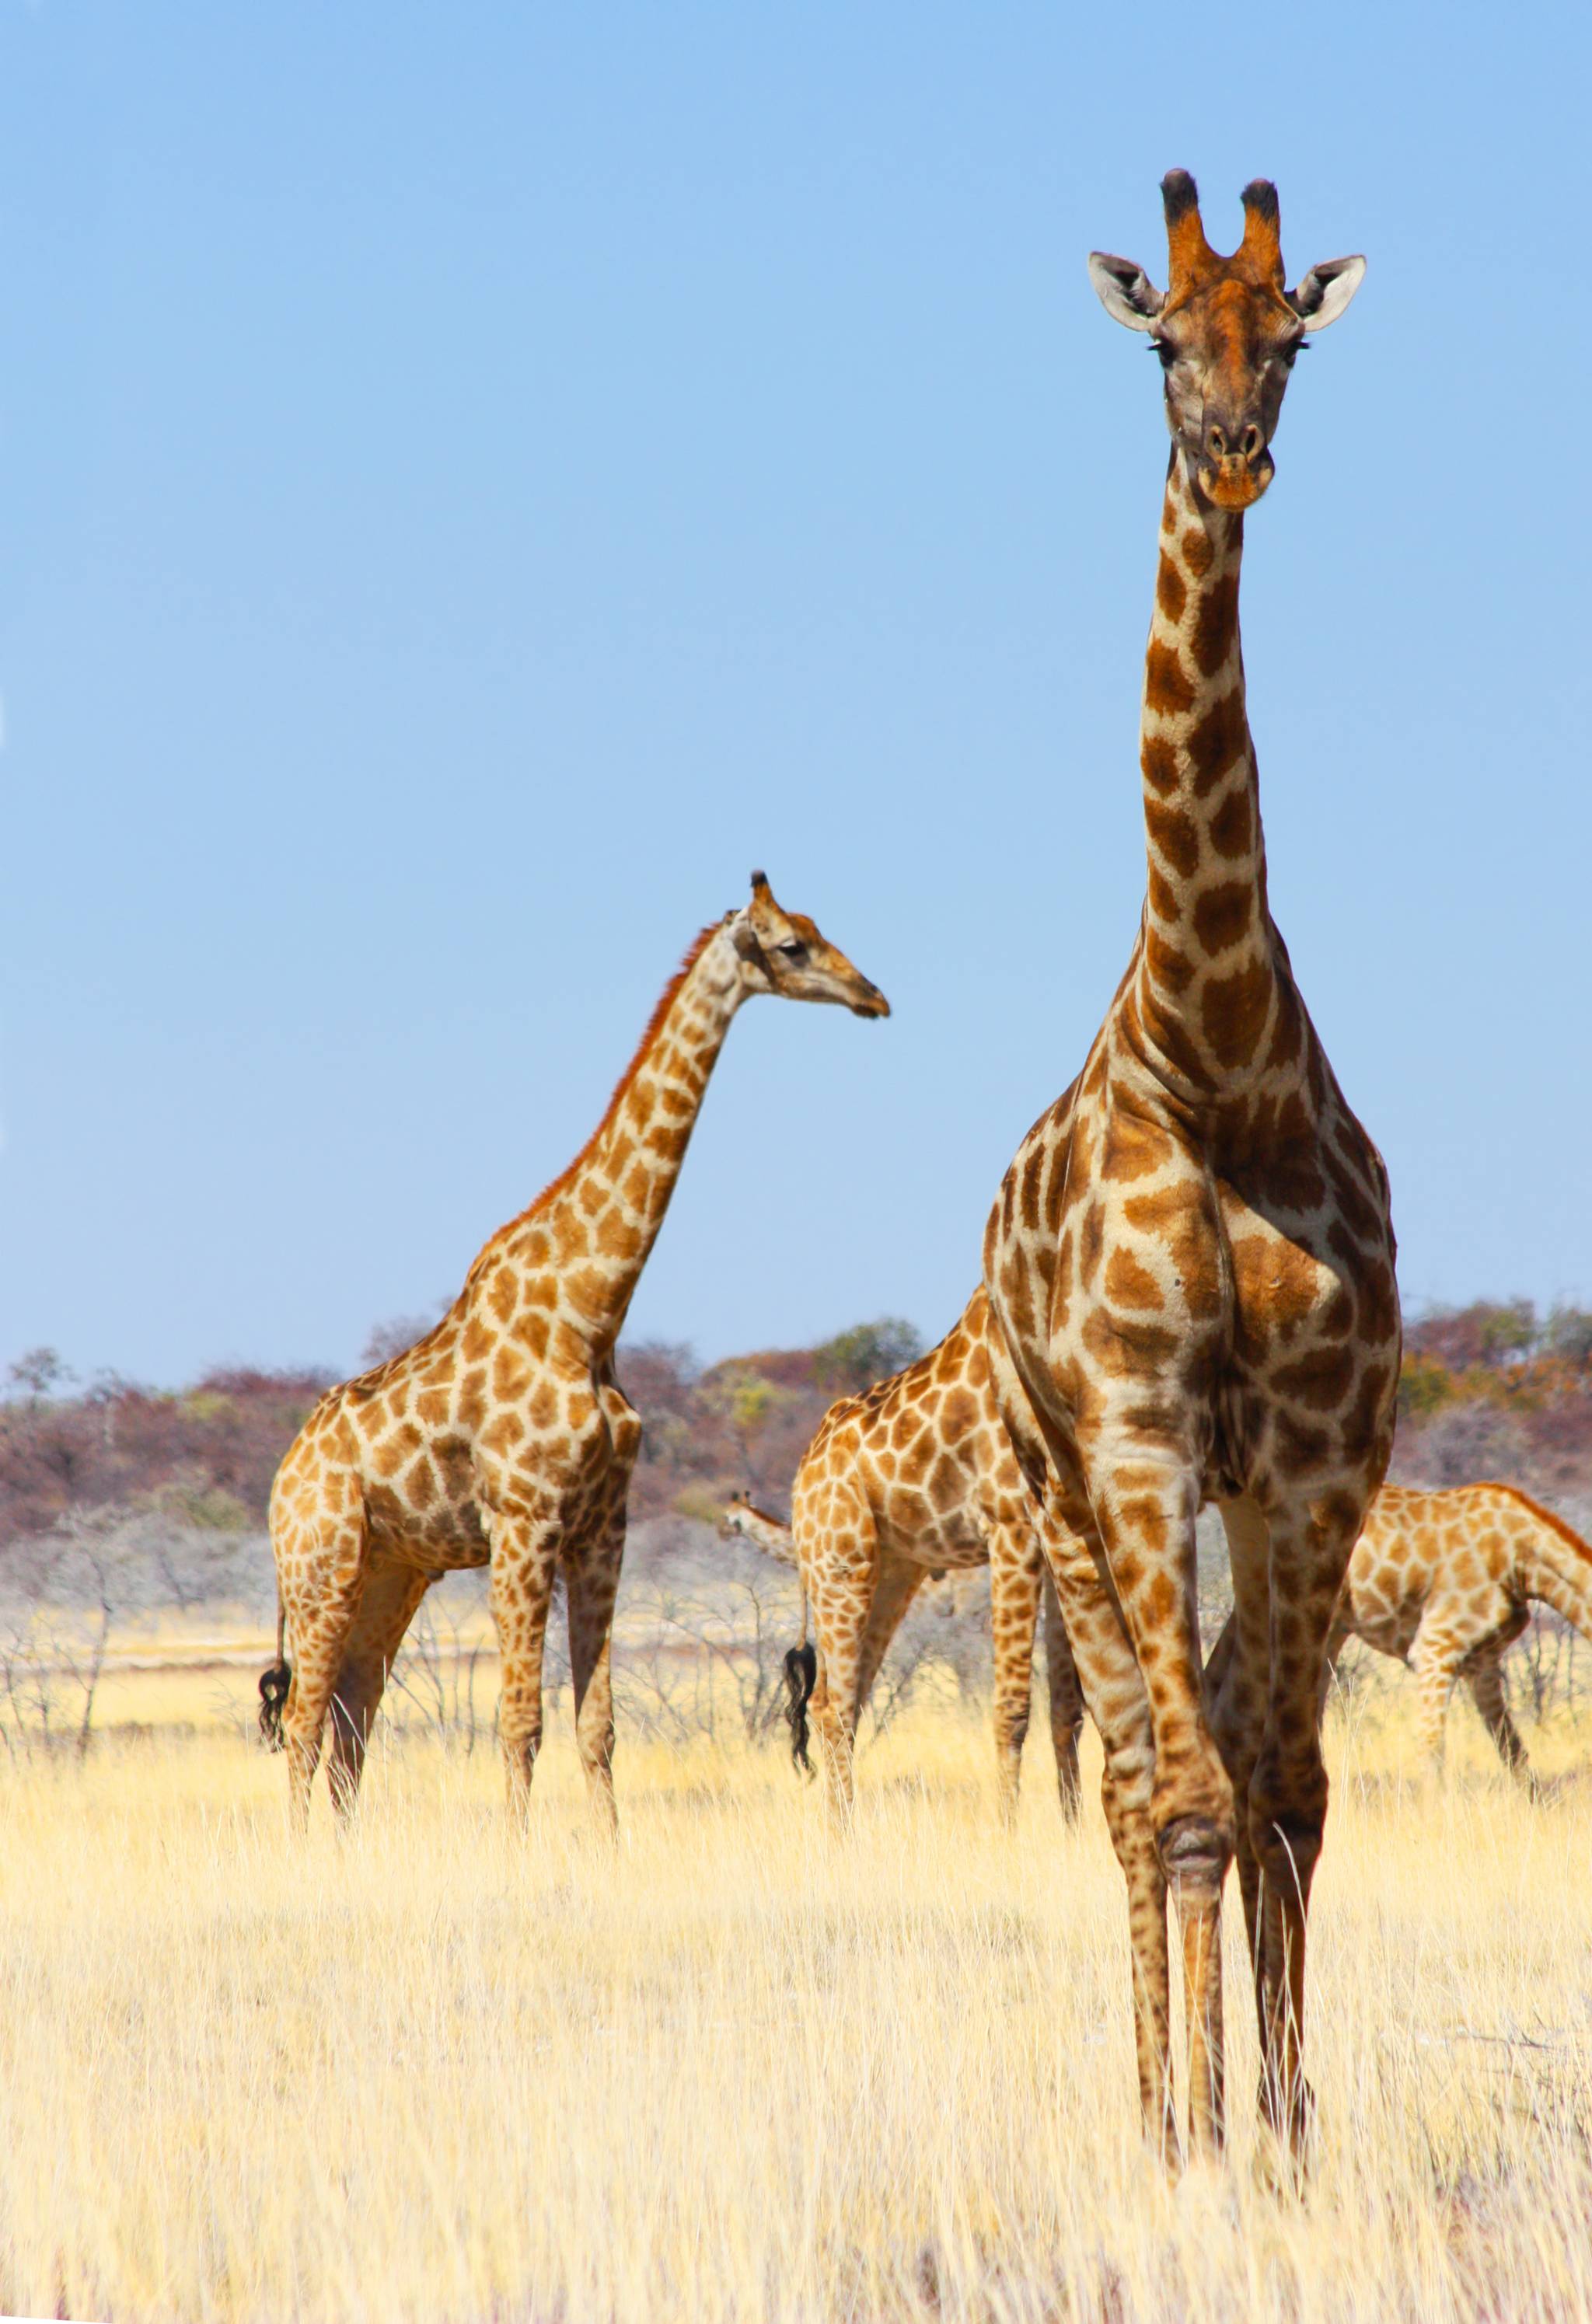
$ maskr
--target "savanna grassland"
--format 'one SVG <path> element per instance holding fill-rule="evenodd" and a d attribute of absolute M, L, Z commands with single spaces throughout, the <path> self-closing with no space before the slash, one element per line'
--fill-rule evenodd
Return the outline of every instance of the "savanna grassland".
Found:
<path fill-rule="evenodd" d="M 1036 1716 L 1018 1834 L 998 1832 L 986 1723 L 927 1684 L 861 1757 L 857 1829 L 838 1842 L 773 1739 L 620 1740 L 623 1838 L 616 1856 L 589 1840 L 565 1706 L 552 1723 L 529 1833 L 510 1838 L 489 1742 L 467 1754 L 420 1729 L 384 1729 L 356 1830 L 339 1840 L 322 1796 L 307 1851 L 283 1832 L 282 1769 L 246 1738 L 247 1671 L 116 1674 L 94 1748 L 19 1758 L 1 1783 L 5 1995 L 0 2015 L 0 2309 L 80 2319 L 662 2319 L 1555 2317 L 1592 2314 L 1592 1784 L 1579 1775 L 1592 1725 L 1565 1708 L 1525 1732 L 1548 1795 L 1531 1804 L 1498 1775 L 1469 1706 L 1455 1706 L 1447 1790 L 1428 1801 L 1415 1788 L 1402 1675 L 1350 1692 L 1328 1714 L 1334 1804 L 1313 1922 L 1310 2050 L 1320 2108 L 1319 2164 L 1304 2200 L 1269 2191 L 1256 2166 L 1254 2058 L 1236 1899 L 1227 1927 L 1232 2141 L 1228 2166 L 1170 2185 L 1142 2151 L 1134 2115 L 1122 1888 L 1098 1811 L 1092 1737 L 1081 1826 L 1062 1826 Z"/>

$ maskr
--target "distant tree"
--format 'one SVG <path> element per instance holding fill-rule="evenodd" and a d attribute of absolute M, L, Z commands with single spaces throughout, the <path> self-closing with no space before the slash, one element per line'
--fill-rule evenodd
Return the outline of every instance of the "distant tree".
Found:
<path fill-rule="evenodd" d="M 833 1391 L 857 1394 L 904 1368 L 923 1351 L 923 1341 L 916 1327 L 903 1318 L 888 1316 L 849 1327 L 813 1351 L 813 1373 L 820 1385 Z"/>
<path fill-rule="evenodd" d="M 1417 1422 L 1430 1417 L 1458 1395 L 1458 1389 L 1453 1374 L 1440 1360 L 1407 1349 L 1402 1364 L 1398 1397 L 1400 1419 Z"/>
<path fill-rule="evenodd" d="M 439 1300 L 429 1313 L 398 1315 L 373 1325 L 358 1360 L 363 1368 L 371 1369 L 403 1353 L 429 1333 L 446 1312 L 449 1302 Z"/>
<path fill-rule="evenodd" d="M 48 1346 L 40 1346 L 26 1351 L 8 1367 L 8 1378 L 13 1388 L 24 1391 L 31 1399 L 36 1402 L 48 1398 L 54 1392 L 69 1386 L 74 1377 L 56 1350 Z"/>
<path fill-rule="evenodd" d="M 1541 1332 L 1533 1302 L 1522 1296 L 1504 1302 L 1478 1301 L 1460 1309 L 1437 1309 L 1407 1326 L 1406 1343 L 1415 1353 L 1437 1359 L 1453 1371 L 1462 1371 L 1478 1366 L 1500 1370 L 1530 1356 L 1537 1347 Z"/>
<path fill-rule="evenodd" d="M 1548 1352 L 1579 1369 L 1592 1368 L 1592 1311 L 1560 1303 L 1551 1310 L 1543 1333 L 1543 1342 Z"/>

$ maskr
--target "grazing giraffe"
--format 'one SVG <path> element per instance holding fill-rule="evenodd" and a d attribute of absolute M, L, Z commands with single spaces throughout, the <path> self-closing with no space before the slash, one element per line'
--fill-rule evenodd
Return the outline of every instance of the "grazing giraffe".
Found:
<path fill-rule="evenodd" d="M 1062 1811 L 1074 1814 L 1078 1794 L 1078 1740 L 1084 1708 L 1070 1649 L 1048 1578 L 1041 1521 L 1017 1467 L 995 1398 L 985 1342 L 987 1305 L 981 1286 L 950 1332 L 928 1353 L 863 1395 L 837 1400 L 820 1423 L 793 1480 L 791 1539 L 817 1636 L 818 1655 L 801 1688 L 792 1688 L 792 1733 L 801 1752 L 809 1701 L 823 1755 L 830 1811 L 843 1821 L 852 1809 L 855 1732 L 891 1640 L 925 1579 L 989 1566 L 990 1574 L 997 1782 L 1003 1821 L 1015 1817 L 1022 1751 L 1029 1725 L 1035 1628 L 1043 1597 L 1051 1729 Z"/>
<path fill-rule="evenodd" d="M 263 1728 L 288 1750 L 292 1816 L 304 1824 L 328 1709 L 333 1709 L 333 1798 L 346 1809 L 356 1790 L 370 1729 L 398 1645 L 429 1583 L 445 1570 L 487 1565 L 502 1658 L 501 1727 L 511 1808 L 524 1809 L 541 1738 L 542 1646 L 556 1572 L 566 1581 L 578 1744 L 596 1812 L 614 1829 L 609 1640 L 640 1422 L 615 1379 L 614 1347 L 671 1197 L 710 1075 L 736 1010 L 755 993 L 845 1005 L 865 1019 L 889 1015 L 886 1000 L 804 917 L 782 911 L 763 873 L 754 873 L 750 903 L 701 931 L 663 995 L 593 1138 L 542 1195 L 486 1243 L 449 1312 L 413 1348 L 324 1396 L 283 1460 L 272 1491 L 271 1525 L 280 1589 L 279 1661 L 261 1682 Z"/>
<path fill-rule="evenodd" d="M 1148 858 L 1147 899 L 1136 946 L 1080 1076 L 1025 1138 L 1002 1186 L 985 1238 L 993 1360 L 1004 1408 L 1028 1478 L 1060 1521 L 1047 1536 L 1084 1692 L 1106 1747 L 1105 1810 L 1128 1886 L 1138 2073 L 1147 2129 L 1170 2158 L 1177 2141 L 1170 2052 L 1167 1892 L 1176 1904 L 1184 1956 L 1190 2146 L 1212 2151 L 1224 2136 L 1218 1913 L 1226 1869 L 1237 1851 L 1261 2024 L 1263 2116 L 1281 2144 L 1301 2155 L 1310 2105 L 1301 2069 L 1306 1917 L 1328 1798 L 1317 1724 L 1321 1671 L 1340 1580 L 1391 1449 L 1401 1335 L 1386 1176 L 1380 1157 L 1339 1093 L 1268 910 L 1255 760 L 1245 715 L 1237 608 L 1244 517 L 1273 475 L 1270 443 L 1297 351 L 1345 309 L 1364 272 L 1359 257 L 1324 263 L 1285 290 L 1275 189 L 1261 180 L 1245 189 L 1244 242 L 1226 259 L 1206 243 L 1192 179 L 1176 171 L 1163 181 L 1171 276 L 1163 295 L 1134 263 L 1094 254 L 1089 272 L 1108 313 L 1152 338 L 1162 367 L 1171 450 L 1143 699 L 1141 753 Z M 1236 1649 L 1209 1725 L 1202 1710 L 1194 1519 L 1206 1499 L 1222 1504 L 1236 1595 Z"/>
<path fill-rule="evenodd" d="M 1529 1625 L 1531 1600 L 1545 1602 L 1583 1635 L 1592 1639 L 1592 1549 L 1566 1522 L 1515 1487 L 1486 1481 L 1445 1490 L 1385 1485 L 1376 1496 L 1349 1563 L 1328 1643 L 1329 1663 L 1351 1637 L 1409 1665 L 1418 1683 L 1420 1748 L 1440 1774 L 1448 1702 L 1457 1679 L 1464 1677 L 1505 1767 L 1530 1783 L 1527 1753 L 1506 1708 L 1502 1656 Z M 1207 1666 L 1207 1691 L 1220 1691 L 1234 1644 L 1230 1621 Z"/>

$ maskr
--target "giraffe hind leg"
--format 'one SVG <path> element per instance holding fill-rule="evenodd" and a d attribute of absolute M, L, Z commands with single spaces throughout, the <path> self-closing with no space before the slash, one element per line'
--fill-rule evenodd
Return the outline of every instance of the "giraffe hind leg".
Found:
<path fill-rule="evenodd" d="M 577 1741 L 595 1822 L 606 1838 L 617 1838 L 618 1825 L 612 1766 L 615 1738 L 611 1683 L 612 1628 L 625 1536 L 623 1504 L 616 1519 L 593 1545 L 564 1560 Z"/>
<path fill-rule="evenodd" d="M 312 1536 L 308 1543 L 290 1538 L 285 1556 L 279 1545 L 278 1573 L 284 1573 L 283 1596 L 291 1677 L 281 1714 L 281 1733 L 288 1765 L 290 1821 L 301 1832 L 307 1829 L 312 1784 L 321 1753 L 326 1720 L 362 1595 L 368 1551 L 362 1508 Z"/>
<path fill-rule="evenodd" d="M 837 1492 L 821 1540 L 803 1548 L 803 1570 L 807 1577 L 820 1674 L 810 1705 L 826 1775 L 826 1800 L 831 1824 L 842 1830 L 849 1824 L 854 1798 L 854 1738 L 861 1705 L 865 1697 L 862 1681 L 879 1565 L 872 1511 L 863 1496 Z M 870 1685 L 884 1648 L 880 1644 L 867 1674 Z"/>
<path fill-rule="evenodd" d="M 924 1567 L 886 1551 L 882 1553 L 858 1663 L 854 1727 L 869 1700 L 888 1648 L 927 1575 Z"/>
<path fill-rule="evenodd" d="M 1030 1721 L 1034 1646 L 1041 1594 L 1042 1559 L 1036 1538 L 1016 1536 L 1010 1528 L 993 1528 L 989 1545 L 997 1790 L 1001 1822 L 1008 1831 L 1015 1825 L 1022 1757 Z"/>
<path fill-rule="evenodd" d="M 1043 1615 L 1050 1722 L 1061 1812 L 1069 1823 L 1078 1818 L 1081 1801 L 1078 1749 L 1084 1714 L 1084 1701 L 1077 1665 L 1051 1575 L 1047 1567 L 1043 1586 Z"/>
<path fill-rule="evenodd" d="M 1478 1650 L 1467 1666 L 1465 1674 L 1470 1692 L 1505 1768 L 1530 1787 L 1534 1784 L 1525 1748 L 1509 1711 L 1504 1686 L 1501 1650 L 1495 1646 Z"/>
<path fill-rule="evenodd" d="M 397 1652 L 431 1577 L 396 1558 L 384 1557 L 372 1560 L 356 1611 L 348 1630 L 330 1703 L 331 1738 L 329 1755 L 329 1775 L 334 1804 L 344 1816 L 353 1809 L 364 1767 L 370 1732 Z"/>

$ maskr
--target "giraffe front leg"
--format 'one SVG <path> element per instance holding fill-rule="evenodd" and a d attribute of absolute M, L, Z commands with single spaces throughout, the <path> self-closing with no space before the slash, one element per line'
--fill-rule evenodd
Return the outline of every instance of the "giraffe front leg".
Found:
<path fill-rule="evenodd" d="M 608 1840 L 617 1840 L 618 1825 L 613 1774 L 614 1729 L 611 1679 L 612 1628 L 625 1543 L 625 1512 L 623 1504 L 603 1531 L 588 1547 L 567 1555 L 564 1562 L 568 1600 L 570 1655 L 577 1740 L 595 1824 Z"/>
<path fill-rule="evenodd" d="M 1152 1814 L 1157 1851 L 1178 1914 L 1184 1961 L 1189 2144 L 1196 2155 L 1218 2150 L 1226 2135 L 1220 1940 L 1222 1888 L 1236 1842 L 1232 1781 L 1205 1720 L 1195 1584 L 1195 1523 L 1199 1501 L 1195 1464 L 1121 1425 L 1099 1432 L 1083 1450 L 1106 1562 L 1145 1684 L 1155 1754 Z"/>
<path fill-rule="evenodd" d="M 1151 1811 L 1155 1761 L 1147 1697 L 1139 1665 L 1090 1546 L 1069 1528 L 1047 1528 L 1044 1547 L 1085 1701 L 1103 1746 L 1102 1807 L 1127 1891 L 1136 2066 L 1145 2134 L 1164 2162 L 1171 2163 L 1179 2151 L 1171 2055 L 1170 1969 L 1166 1879 L 1156 1847 Z"/>
<path fill-rule="evenodd" d="M 1001 1823 L 1009 1831 L 1016 1822 L 1022 1757 L 1031 1717 L 1033 1655 L 1045 1562 L 1036 1536 L 1009 1525 L 990 1527 L 989 1542 L 997 1794 Z"/>
<path fill-rule="evenodd" d="M 1328 1786 L 1319 1732 L 1323 1671 L 1343 1578 L 1364 1510 L 1349 1491 L 1325 1491 L 1269 1513 L 1270 1647 L 1264 1730 L 1247 1787 L 1247 1834 L 1260 1876 L 1257 1919 L 1258 1987 L 1263 2006 L 1262 2113 L 1274 2137 L 1299 2168 L 1305 2162 L 1315 2103 L 1303 2072 L 1307 1934 L 1310 1897 L 1325 1829 Z"/>
<path fill-rule="evenodd" d="M 1263 1739 L 1269 1697 L 1270 1643 L 1270 1532 L 1263 1514 L 1251 1499 L 1222 1503 L 1220 1511 L 1227 1541 L 1236 1605 L 1207 1662 L 1203 1681 L 1207 1718 L 1232 1783 L 1236 1803 L 1247 1801 L 1250 1781 Z M 1259 2034 L 1263 2050 L 1269 2019 L 1260 1925 L 1260 1869 L 1246 1814 L 1236 1814 L 1236 1852 Z"/>
<path fill-rule="evenodd" d="M 499 1643 L 501 1677 L 499 1719 L 510 1819 L 522 1823 L 528 1814 L 532 1775 L 542 1736 L 542 1670 L 545 1637 L 557 1562 L 558 1528 L 548 1519 L 492 1509 L 486 1517 L 490 1542 L 489 1599 Z"/>
<path fill-rule="evenodd" d="M 1043 1620 L 1046 1654 L 1050 1721 L 1060 1807 L 1065 1821 L 1076 1821 L 1081 1803 L 1078 1748 L 1084 1716 L 1084 1702 L 1077 1665 L 1051 1576 L 1047 1568 L 1043 1584 Z"/>
<path fill-rule="evenodd" d="M 1446 1774 L 1446 1722 L 1449 1700 L 1464 1658 L 1464 1646 L 1440 1610 L 1429 1606 L 1417 1631 L 1408 1661 L 1418 1687 L 1417 1737 L 1424 1783 L 1429 1789 L 1440 1789 Z"/>

